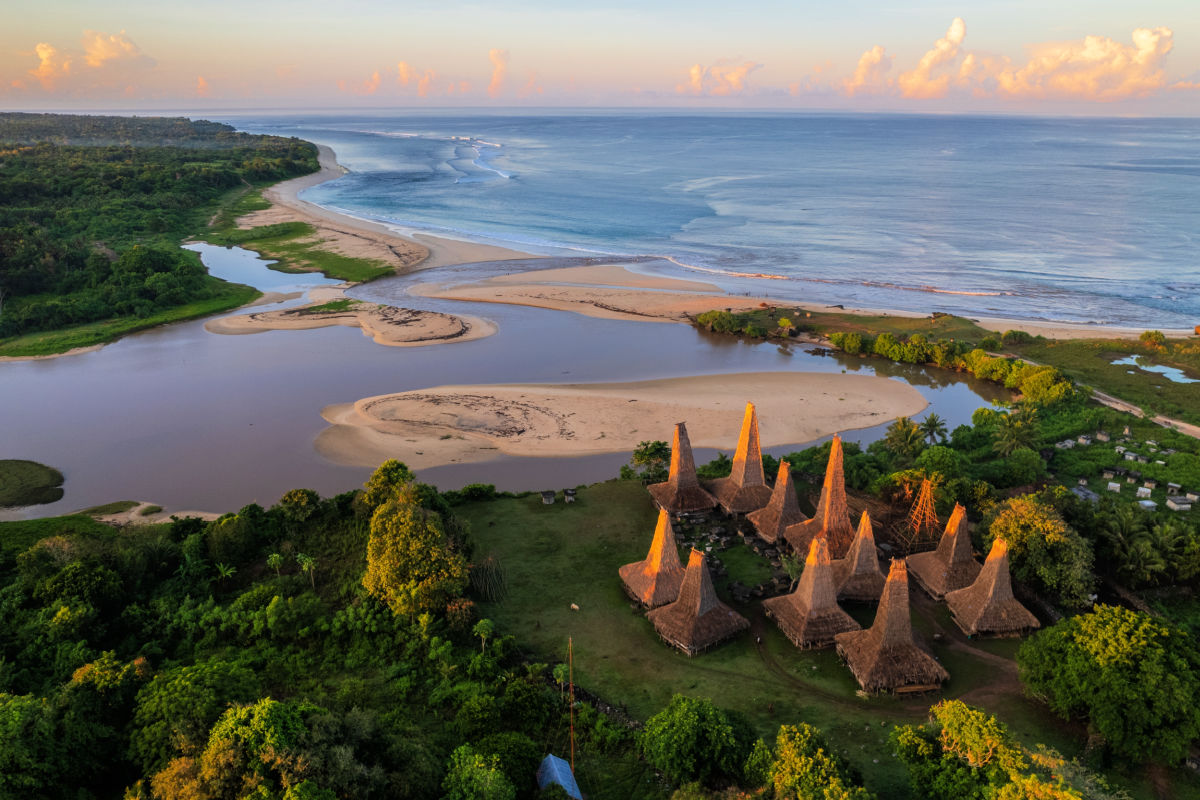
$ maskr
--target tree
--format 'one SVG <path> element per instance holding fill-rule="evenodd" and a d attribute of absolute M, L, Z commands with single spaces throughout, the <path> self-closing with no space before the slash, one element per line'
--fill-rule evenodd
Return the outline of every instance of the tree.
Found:
<path fill-rule="evenodd" d="M 394 497 L 399 490 L 415 481 L 415 476 L 404 463 L 394 459 L 387 459 L 373 473 L 364 486 L 363 501 L 372 511 Z"/>
<path fill-rule="evenodd" d="M 485 652 L 487 639 L 491 637 L 494 631 L 494 625 L 491 620 L 486 618 L 478 621 L 473 628 L 473 634 L 481 639 L 481 653 Z"/>
<path fill-rule="evenodd" d="M 909 463 L 918 456 L 922 449 L 924 436 L 919 426 L 907 417 L 899 417 L 887 430 L 884 440 L 884 447 L 904 463 Z"/>
<path fill-rule="evenodd" d="M 1018 486 L 1031 484 L 1044 475 L 1046 470 L 1046 463 L 1037 453 L 1026 447 L 1021 447 L 1008 454 L 1004 462 L 1005 469 L 1009 485 Z"/>
<path fill-rule="evenodd" d="M 984 550 L 988 550 L 996 538 L 1003 538 L 1008 545 L 1012 573 L 1019 580 L 1030 584 L 1066 605 L 1080 607 L 1087 604 L 1094 581 L 1092 570 L 1093 556 L 1090 543 L 1068 526 L 1054 509 L 1033 495 L 1026 495 L 1006 501 L 1000 506 L 983 538 Z"/>
<path fill-rule="evenodd" d="M 468 567 L 465 559 L 449 545 L 439 515 L 420 507 L 412 485 L 398 490 L 396 496 L 379 507 L 372 517 L 367 548 L 367 569 L 362 582 L 368 592 L 388 605 L 394 613 L 412 616 L 422 611 L 443 608 L 449 599 L 461 594 L 468 581 Z"/>
<path fill-rule="evenodd" d="M 442 787 L 444 791 L 444 800 L 514 800 L 516 792 L 512 783 L 500 768 L 500 758 L 496 755 L 486 757 L 476 752 L 471 745 L 462 745 L 452 752 Z"/>
<path fill-rule="evenodd" d="M 941 442 L 945 442 L 948 434 L 948 429 L 944 419 L 935 413 L 931 412 L 919 425 L 920 430 L 930 445 L 935 445 Z"/>
<path fill-rule="evenodd" d="M 681 784 L 694 780 L 708 784 L 719 778 L 738 778 L 753 743 L 747 738 L 740 741 L 734 723 L 724 711 L 714 706 L 710 700 L 674 695 L 668 707 L 648 720 L 639 738 L 639 745 L 648 762 L 674 783 Z"/>
<path fill-rule="evenodd" d="M 316 560 L 312 557 L 300 552 L 295 554 L 295 559 L 300 570 L 309 576 L 311 586 L 315 591 L 315 578 Z"/>
<path fill-rule="evenodd" d="M 625 479 L 639 479 L 647 483 L 660 482 L 666 480 L 671 456 L 671 447 L 669 443 L 661 440 L 640 442 L 631 455 L 630 464 L 621 468 L 621 477 Z"/>
<path fill-rule="evenodd" d="M 1036 443 L 1037 437 L 1036 416 L 1031 406 L 1023 404 L 1017 410 L 998 417 L 993 448 L 1000 456 L 1008 456 L 1022 448 L 1032 448 Z"/>
<path fill-rule="evenodd" d="M 222 563 L 214 564 L 220 579 L 223 583 L 234 575 L 237 571 L 236 567 L 234 566 Z"/>
<path fill-rule="evenodd" d="M 1155 349 L 1162 349 L 1166 343 L 1166 337 L 1160 330 L 1146 330 L 1139 337 L 1140 342 L 1148 347 Z"/>
<path fill-rule="evenodd" d="M 1028 692 L 1046 701 L 1052 711 L 1065 718 L 1086 717 L 1092 729 L 1101 735 L 1115 754 L 1139 761 L 1149 760 L 1170 764 L 1179 763 L 1200 734 L 1200 656 L 1187 633 L 1143 613 L 1102 604 L 1090 612 L 1065 619 L 1029 638 L 1020 648 L 1017 658 L 1021 679 Z"/>
<path fill-rule="evenodd" d="M 294 524 L 301 524 L 312 518 L 319 511 L 320 497 L 316 492 L 310 489 L 294 489 L 285 493 L 281 498 L 278 505 L 285 519 Z"/>
<path fill-rule="evenodd" d="M 277 574 L 278 578 L 281 573 L 281 568 L 284 560 L 282 555 L 278 552 L 269 554 L 266 560 L 267 566 L 275 570 Z"/>
<path fill-rule="evenodd" d="M 831 749 L 817 730 L 808 724 L 802 723 L 796 726 L 784 725 L 779 729 L 769 770 L 769 778 L 774 790 L 774 797 L 780 800 L 871 800 L 874 796 L 863 788 L 855 785 L 858 780 L 847 763 Z"/>

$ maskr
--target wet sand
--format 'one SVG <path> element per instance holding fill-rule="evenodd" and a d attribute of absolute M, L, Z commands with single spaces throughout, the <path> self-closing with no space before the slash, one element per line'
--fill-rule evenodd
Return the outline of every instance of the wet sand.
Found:
<path fill-rule="evenodd" d="M 533 457 L 563 457 L 630 451 L 643 440 L 670 440 L 675 422 L 686 421 L 693 446 L 734 448 L 747 400 L 757 404 L 763 447 L 806 442 L 834 432 L 871 426 L 899 417 L 917 414 L 928 405 L 925 399 L 909 384 L 876 376 L 790 372 L 698 376 L 627 383 L 445 386 L 365 398 L 356 402 L 328 406 L 321 415 L 332 425 L 317 436 L 317 452 L 338 463 L 373 467 L 386 458 L 398 458 L 414 469 L 487 460 L 502 455 Z"/>

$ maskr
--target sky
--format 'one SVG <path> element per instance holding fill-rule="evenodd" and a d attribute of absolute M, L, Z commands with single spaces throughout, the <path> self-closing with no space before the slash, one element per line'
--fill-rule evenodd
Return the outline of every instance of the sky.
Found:
<path fill-rule="evenodd" d="M 337 3 L 302 0 L 194 0 L 188 4 L 151 0 L 6 0 L 0 35 L 0 108 L 10 110 L 311 109 L 584 107 L 884 111 L 922 113 L 987 113 L 1200 116 L 1200 0 L 929 0 L 901 3 L 876 0 L 598 0 L 588 4 L 548 0 L 466 3 L 453 0 L 341 0 Z"/>

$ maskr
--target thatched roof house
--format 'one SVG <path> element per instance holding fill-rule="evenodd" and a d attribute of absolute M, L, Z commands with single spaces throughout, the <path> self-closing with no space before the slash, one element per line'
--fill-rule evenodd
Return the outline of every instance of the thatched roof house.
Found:
<path fill-rule="evenodd" d="M 730 476 L 707 482 L 706 487 L 724 511 L 730 514 L 746 513 L 763 508 L 771 499 L 771 490 L 765 483 L 756 412 L 754 403 L 747 403 Z"/>
<path fill-rule="evenodd" d="M 918 643 L 913 634 L 910 617 L 907 569 L 904 560 L 893 560 L 874 622 L 870 629 L 839 634 L 835 638 L 838 653 L 845 661 L 863 690 L 874 693 L 887 691 L 903 693 L 934 690 L 950 676 L 936 659 Z"/>
<path fill-rule="evenodd" d="M 979 574 L 981 567 L 974 559 L 972 547 L 966 525 L 965 508 L 960 504 L 957 504 L 935 551 L 914 554 L 908 557 L 908 564 L 917 582 L 928 594 L 939 600 L 948 592 L 969 586 Z"/>
<path fill-rule="evenodd" d="M 631 598 L 650 609 L 673 602 L 677 599 L 685 571 L 680 561 L 669 514 L 661 509 L 647 559 L 620 567 L 619 572 L 624 588 Z"/>
<path fill-rule="evenodd" d="M 800 509 L 792 481 L 790 465 L 788 461 L 781 461 L 773 490 L 768 505 L 747 515 L 747 519 L 755 528 L 760 537 L 770 543 L 775 543 L 787 527 L 808 519 Z"/>
<path fill-rule="evenodd" d="M 867 603 L 878 603 L 886 580 L 880 568 L 876 549 L 872 523 L 868 512 L 863 511 L 855 539 L 845 557 L 832 562 L 832 571 L 838 599 Z"/>
<path fill-rule="evenodd" d="M 654 501 L 659 508 L 673 514 L 711 510 L 716 504 L 716 500 L 700 486 L 696 474 L 693 455 L 685 423 L 676 423 L 671 455 L 669 475 L 667 482 L 649 485 L 648 489 Z"/>
<path fill-rule="evenodd" d="M 783 535 L 796 553 L 807 553 L 812 540 L 818 536 L 826 536 L 832 558 L 842 558 L 849 548 L 854 536 L 846 498 L 843 462 L 843 448 L 840 436 L 834 435 L 832 442 L 831 451 L 817 509 L 813 518 L 788 527 Z"/>
<path fill-rule="evenodd" d="M 1006 541 L 997 537 L 978 577 L 970 586 L 947 593 L 945 599 L 956 623 L 967 635 L 1019 636 L 1041 626 L 1036 617 L 1013 597 L 1009 567 Z"/>
<path fill-rule="evenodd" d="M 835 635 L 843 632 L 860 630 L 861 626 L 838 606 L 827 545 L 823 536 L 813 540 L 796 590 L 790 594 L 763 600 L 764 612 L 796 646 L 804 649 L 826 647 L 833 644 Z"/>
<path fill-rule="evenodd" d="M 663 640 L 691 657 L 749 627 L 749 621 L 718 600 L 702 552 L 692 550 L 677 601 L 650 611 L 647 617 Z"/>

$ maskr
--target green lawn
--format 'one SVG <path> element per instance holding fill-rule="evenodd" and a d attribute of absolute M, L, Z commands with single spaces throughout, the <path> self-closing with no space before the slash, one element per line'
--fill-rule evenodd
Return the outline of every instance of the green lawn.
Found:
<path fill-rule="evenodd" d="M 162 310 L 145 318 L 123 317 L 49 331 L 32 333 L 0 340 L 0 356 L 26 357 L 62 353 L 73 349 L 109 343 L 127 334 L 161 325 L 210 315 L 233 309 L 251 302 L 262 295 L 257 290 L 240 284 L 233 284 L 211 278 L 215 296 Z"/>
<path fill-rule="evenodd" d="M 613 481 L 581 489 L 576 503 L 545 506 L 537 495 L 465 504 L 455 512 L 470 523 L 478 558 L 494 554 L 506 569 L 510 595 L 500 603 L 483 605 L 482 612 L 532 650 L 529 657 L 554 664 L 565 659 L 567 637 L 573 637 L 577 683 L 643 720 L 664 707 L 674 692 L 710 697 L 718 705 L 744 712 L 764 737 L 772 737 L 780 724 L 806 721 L 824 730 L 833 745 L 863 772 L 868 786 L 883 798 L 908 798 L 906 771 L 893 756 L 886 740 L 893 724 L 923 722 L 929 706 L 942 697 L 961 697 L 1000 716 L 1029 747 L 1043 742 L 1073 757 L 1082 749 L 1081 729 L 1061 724 L 1041 706 L 1020 696 L 1011 679 L 1004 689 L 994 657 L 1009 659 L 1009 676 L 1016 642 L 987 642 L 977 648 L 955 632 L 944 605 L 914 615 L 914 625 L 928 640 L 936 629 L 948 638 L 932 648 L 952 674 L 945 693 L 914 698 L 856 697 L 857 684 L 832 650 L 799 652 L 760 614 L 758 601 L 734 608 L 752 619 L 752 630 L 701 656 L 689 658 L 662 644 L 642 613 L 625 596 L 616 573 L 619 566 L 645 557 L 657 518 L 643 487 L 635 481 Z M 731 570 L 746 575 L 753 552 L 741 545 L 721 555 Z M 869 625 L 875 612 L 871 608 L 851 610 L 864 625 Z M 755 646 L 755 635 L 762 635 L 762 655 Z M 770 575 L 764 563 L 757 574 Z"/>
<path fill-rule="evenodd" d="M 55 469 L 33 461 L 14 459 L 2 459 L 0 463 L 0 507 L 12 507 L 50 503 L 59 500 L 63 495 L 62 485 L 64 480 L 62 473 Z"/>

